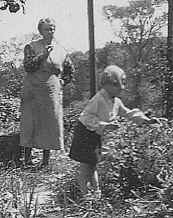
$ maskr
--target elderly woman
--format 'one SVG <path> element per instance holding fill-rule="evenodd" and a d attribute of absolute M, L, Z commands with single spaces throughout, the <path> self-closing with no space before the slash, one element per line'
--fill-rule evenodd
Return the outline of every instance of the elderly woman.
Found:
<path fill-rule="evenodd" d="M 64 50 L 54 38 L 55 26 L 54 20 L 48 18 L 39 20 L 38 28 L 39 32 L 42 37 L 40 39 L 33 41 L 25 46 L 24 51 L 24 68 L 27 73 L 24 82 L 23 94 L 21 106 L 21 127 L 20 144 L 25 147 L 25 164 L 31 163 L 31 148 L 33 147 L 43 149 L 43 159 L 42 166 L 48 165 L 50 149 L 56 150 L 59 149 L 63 149 L 63 119 L 62 96 L 62 86 L 70 82 L 71 81 L 74 69 L 72 63 Z"/>

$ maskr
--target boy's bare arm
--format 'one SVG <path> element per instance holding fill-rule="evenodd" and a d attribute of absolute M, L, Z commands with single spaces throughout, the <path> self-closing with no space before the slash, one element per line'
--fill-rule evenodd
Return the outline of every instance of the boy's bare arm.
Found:
<path fill-rule="evenodd" d="M 120 127 L 119 123 L 118 123 L 114 121 L 108 122 L 100 121 L 100 127 L 101 125 L 103 129 L 108 129 L 115 130 Z"/>
<path fill-rule="evenodd" d="M 147 117 L 140 109 L 136 108 L 132 109 L 132 110 L 128 108 L 120 101 L 120 110 L 121 116 L 123 116 L 134 122 L 138 124 L 156 124 L 154 123 L 160 124 L 160 123 L 159 119 L 155 117 L 151 118 Z"/>

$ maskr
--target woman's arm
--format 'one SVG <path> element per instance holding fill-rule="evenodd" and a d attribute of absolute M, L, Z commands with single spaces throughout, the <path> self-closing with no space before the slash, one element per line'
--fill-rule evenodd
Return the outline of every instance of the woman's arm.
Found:
<path fill-rule="evenodd" d="M 47 55 L 46 53 L 44 54 L 36 55 L 34 51 L 30 45 L 29 44 L 25 46 L 24 51 L 24 60 L 23 62 L 25 71 L 31 73 L 37 71 L 39 69 L 42 62 L 46 57 L 47 59 Z"/>

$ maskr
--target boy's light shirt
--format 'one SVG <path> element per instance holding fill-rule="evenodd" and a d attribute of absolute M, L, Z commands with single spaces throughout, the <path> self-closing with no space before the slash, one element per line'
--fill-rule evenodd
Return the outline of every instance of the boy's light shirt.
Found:
<path fill-rule="evenodd" d="M 106 126 L 102 124 L 105 122 L 109 122 L 113 121 L 117 119 L 117 116 L 121 116 L 126 117 L 130 119 L 139 124 L 149 119 L 144 115 L 144 113 L 138 109 L 133 109 L 131 110 L 124 106 L 124 105 L 120 99 L 116 97 L 112 99 L 109 96 L 105 89 L 101 89 L 101 90 L 97 92 L 97 93 L 93 98 L 89 100 L 89 102 L 82 113 L 80 115 L 79 119 L 89 130 L 94 131 L 100 135 L 102 135 L 105 127 Z"/>

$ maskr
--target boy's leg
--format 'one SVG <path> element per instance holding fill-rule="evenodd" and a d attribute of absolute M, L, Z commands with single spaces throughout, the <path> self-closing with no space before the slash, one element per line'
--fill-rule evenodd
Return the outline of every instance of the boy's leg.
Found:
<path fill-rule="evenodd" d="M 92 166 L 91 167 L 91 172 L 92 170 L 91 175 L 91 184 L 95 192 L 96 192 L 100 193 L 101 196 L 101 190 L 100 192 L 99 182 L 99 178 L 97 168 L 97 164 Z M 96 157 L 97 157 L 97 161 L 98 163 L 101 159 L 101 148 L 99 147 L 95 149 Z"/>
<path fill-rule="evenodd" d="M 96 165 L 92 170 L 92 172 L 91 185 L 92 185 L 94 190 L 94 194 L 97 199 L 100 199 L 101 197 L 101 192 L 99 182 L 99 178 L 98 173 Z"/>
<path fill-rule="evenodd" d="M 80 163 L 79 175 L 78 182 L 80 186 L 80 188 L 82 192 L 83 195 L 84 193 L 84 195 L 88 193 L 88 189 L 87 184 L 90 179 L 89 176 L 90 178 L 90 168 L 88 164 L 84 163 Z"/>
<path fill-rule="evenodd" d="M 94 191 L 96 191 L 100 190 L 99 183 L 99 178 L 97 168 L 96 166 L 95 166 L 91 168 L 91 184 L 93 187 Z"/>
<path fill-rule="evenodd" d="M 81 189 L 81 190 L 83 194 L 87 194 L 88 193 L 88 189 L 87 184 L 89 181 L 90 183 L 93 187 L 94 191 L 100 192 L 99 182 L 98 173 L 96 166 L 91 165 L 84 163 L 80 163 L 79 181 L 79 182 Z"/>

